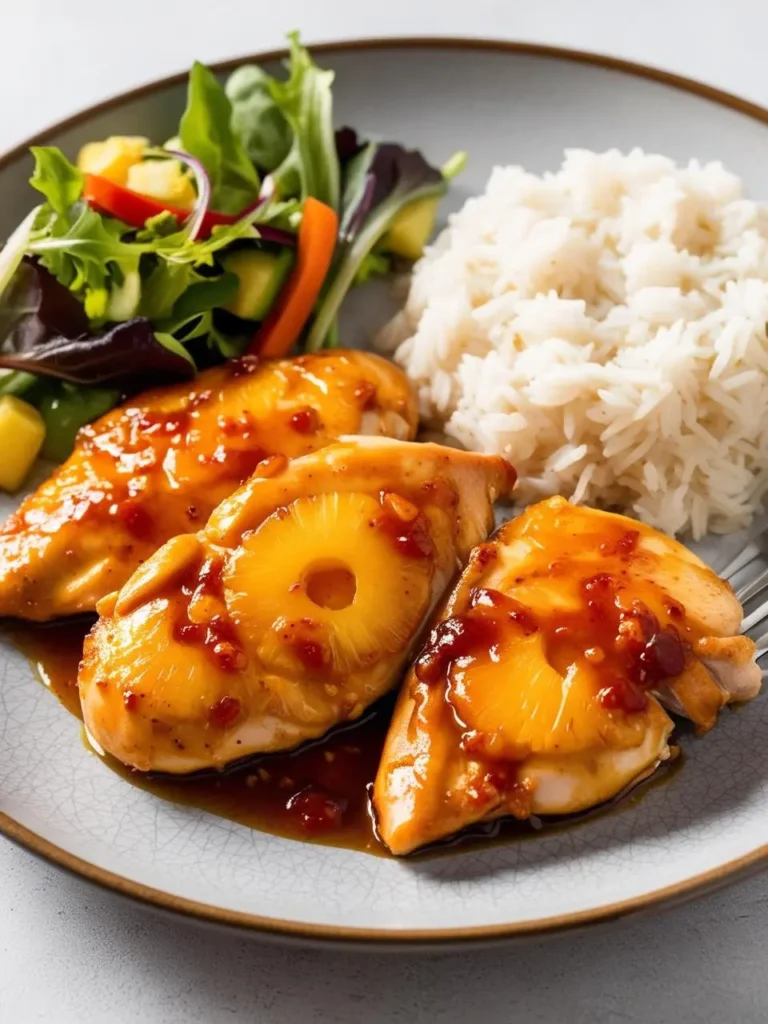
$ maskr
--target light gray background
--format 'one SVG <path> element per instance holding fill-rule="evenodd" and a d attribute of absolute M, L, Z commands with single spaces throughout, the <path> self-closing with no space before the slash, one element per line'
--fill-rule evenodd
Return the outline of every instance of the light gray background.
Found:
<path fill-rule="evenodd" d="M 763 1022 L 768 1020 L 768 974 L 765 965 L 768 913 L 768 875 L 662 915 L 545 942 L 435 957 L 362 954 L 281 947 L 160 915 L 87 886 L 0 840 L 0 1024 L 109 1022 L 113 1024 L 218 1024 L 225 1021 L 300 1022 L 553 1022 L 582 1020 L 636 1022 Z M 207 61 L 279 45 L 284 30 L 300 26 L 307 41 L 384 34 L 467 34 L 516 38 L 608 52 L 691 75 L 768 105 L 768 73 L 765 68 L 768 6 L 763 0 L 687 3 L 676 0 L 580 0 L 384 0 L 380 3 L 339 0 L 299 0 L 271 5 L 250 0 L 136 0 L 116 6 L 94 1 L 26 0 L 3 9 L 0 41 L 0 150 L 105 95 L 187 66 L 194 56 Z"/>

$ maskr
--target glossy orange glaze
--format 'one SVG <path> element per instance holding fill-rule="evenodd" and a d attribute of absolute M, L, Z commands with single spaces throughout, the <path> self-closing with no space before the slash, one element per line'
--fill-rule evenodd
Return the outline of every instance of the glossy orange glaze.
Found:
<path fill-rule="evenodd" d="M 104 763 L 126 780 L 166 800 L 196 807 L 259 830 L 299 840 L 310 840 L 386 856 L 388 852 L 378 839 L 369 809 L 369 799 L 391 715 L 392 701 L 387 698 L 373 707 L 362 719 L 296 751 L 258 758 L 224 773 L 213 772 L 184 778 L 142 775 L 108 758 Z M 62 624 L 46 625 L 15 624 L 11 635 L 16 645 L 33 662 L 42 681 L 72 715 L 81 717 L 77 687 L 77 669 L 90 620 L 82 619 Z M 468 840 L 535 836 L 537 832 L 529 825 L 510 818 L 501 823 L 466 834 Z"/>
<path fill-rule="evenodd" d="M 201 548 L 200 555 L 179 574 L 173 574 L 163 580 L 152 596 L 169 602 L 174 618 L 171 630 L 172 639 L 183 646 L 195 646 L 205 651 L 214 667 L 225 672 L 237 673 L 245 668 L 248 660 L 238 630 L 227 609 L 223 576 L 226 564 L 220 554 L 204 557 Z M 428 521 L 416 505 L 398 495 L 381 494 L 381 512 L 370 520 L 369 527 L 373 534 L 379 533 L 391 543 L 393 555 L 406 558 L 431 559 L 435 554 Z M 309 618 L 303 618 L 287 626 L 282 638 L 292 646 L 306 670 L 314 674 L 332 675 L 331 653 L 317 638 L 317 624 Z M 225 696 L 212 707 L 220 708 L 215 720 L 224 729 L 236 724 L 238 715 L 235 711 L 236 698 Z M 334 608 L 333 593 L 324 595 L 331 600 L 314 601 L 320 607 Z M 355 577 L 347 570 L 341 569 L 352 582 L 352 598 L 354 594 Z M 136 709 L 138 703 L 124 700 L 129 710 Z M 289 590 L 302 590 L 302 584 L 297 580 Z M 222 705 L 229 709 L 226 714 L 221 711 Z M 338 605 L 343 607 L 352 600 Z M 199 609 L 204 605 L 204 615 Z"/>
<path fill-rule="evenodd" d="M 395 506 L 384 504 L 383 514 L 372 521 L 371 527 L 381 532 L 392 544 L 394 551 L 405 557 L 428 559 L 434 555 L 434 546 L 430 537 L 429 525 L 424 516 L 415 510 L 417 514 L 405 519 L 398 515 Z M 398 496 L 390 496 L 401 500 Z"/>
<path fill-rule="evenodd" d="M 385 702 L 357 722 L 297 751 L 254 759 L 225 773 L 213 772 L 182 778 L 144 775 L 126 768 L 109 757 L 104 762 L 128 781 L 171 801 L 197 806 L 210 812 L 261 830 L 301 840 L 311 840 L 383 854 L 385 850 L 376 838 L 368 807 L 368 791 L 374 777 L 391 710 L 391 702 Z M 38 626 L 17 624 L 12 631 L 14 642 L 34 663 L 43 682 L 72 714 L 81 717 L 77 686 L 77 673 L 84 637 L 91 623 L 84 619 L 63 624 Z M 226 728 L 239 712 L 236 699 L 224 697 L 208 711 L 212 726 Z"/>
<path fill-rule="evenodd" d="M 726 658 L 745 666 L 751 652 L 737 633 L 742 611 L 731 589 L 683 546 L 646 526 L 618 516 L 569 505 L 564 499 L 553 497 L 504 525 L 490 541 L 476 548 L 400 693 L 373 792 L 382 835 L 394 853 L 405 853 L 479 821 L 514 815 L 574 813 L 604 803 L 668 757 L 668 741 L 673 725 L 659 700 L 685 711 L 702 729 L 710 728 L 727 698 L 714 673 L 726 678 Z M 731 651 L 709 673 L 706 652 L 720 649 Z M 750 675 L 742 700 L 754 689 Z"/>
<path fill-rule="evenodd" d="M 415 665 L 416 678 L 427 683 L 445 680 L 457 659 L 465 669 L 473 662 L 497 660 L 503 644 L 536 632 L 543 634 L 546 654 L 550 664 L 568 667 L 585 661 L 597 670 L 600 680 L 597 698 L 604 707 L 629 714 L 647 707 L 646 691 L 682 673 L 691 654 L 691 645 L 681 635 L 676 624 L 670 623 L 662 627 L 658 619 L 640 599 L 631 596 L 629 609 L 621 609 L 620 593 L 626 587 L 621 576 L 605 572 L 582 580 L 583 606 L 578 612 L 554 611 L 550 614 L 536 614 L 513 598 L 493 589 L 476 588 L 471 592 L 469 609 L 465 614 L 442 621 L 435 629 Z M 559 566 L 552 576 L 568 571 L 568 567 Z M 674 612 L 685 614 L 682 606 L 676 603 Z M 681 622 L 684 631 L 690 635 L 690 627 Z"/>
<path fill-rule="evenodd" d="M 490 720 L 477 705 L 486 702 L 490 696 L 485 686 L 473 685 L 473 679 L 505 661 L 513 647 L 525 638 L 538 634 L 545 661 L 564 679 L 575 671 L 588 672 L 593 686 L 591 714 L 631 719 L 648 708 L 648 691 L 681 674 L 692 657 L 691 645 L 700 634 L 687 620 L 684 605 L 661 594 L 653 581 L 630 574 L 640 534 L 619 517 L 600 521 L 600 537 L 588 533 L 578 538 L 554 531 L 548 538 L 537 564 L 528 563 L 524 575 L 508 580 L 504 591 L 479 585 L 469 589 L 460 611 L 437 623 L 414 666 L 414 682 L 440 686 L 453 710 L 452 720 L 460 731 L 462 747 L 476 756 L 505 760 L 513 745 L 503 746 L 497 736 L 485 735 L 476 723 Z M 567 597 L 568 607 L 545 601 L 531 603 L 530 594 L 540 580 L 554 594 Z M 475 565 L 481 574 L 497 556 L 493 542 L 476 552 Z M 504 778 L 509 785 L 515 785 L 515 773 L 507 771 Z M 523 745 L 519 752 L 520 762 L 527 756 Z M 560 700 L 559 688 L 553 699 Z"/>
<path fill-rule="evenodd" d="M 137 769 L 180 773 L 225 765 L 246 755 L 291 748 L 357 716 L 396 684 L 401 666 L 427 615 L 475 544 L 485 536 L 493 521 L 492 502 L 508 486 L 509 470 L 501 458 L 381 438 L 345 439 L 291 462 L 267 477 L 256 474 L 219 506 L 201 532 L 173 537 L 147 561 L 119 591 L 98 604 L 100 619 L 86 642 L 80 674 L 80 692 L 89 731 L 102 748 Z"/>
<path fill-rule="evenodd" d="M 171 630 L 173 641 L 183 645 L 196 645 L 204 649 L 217 669 L 227 672 L 238 672 L 245 666 L 247 660 L 241 646 L 237 632 L 224 607 L 223 583 L 222 578 L 224 567 L 223 559 L 218 556 L 211 556 L 190 565 L 178 581 L 172 579 L 168 581 L 178 587 L 179 599 L 174 602 L 175 617 Z M 220 709 L 214 719 L 222 727 L 233 725 L 237 719 L 232 698 L 224 695 L 214 706 Z M 194 611 L 204 599 L 207 603 L 209 611 L 204 620 Z M 216 603 L 214 611 L 210 614 L 211 601 Z M 226 714 L 221 710 L 223 705 L 231 709 Z"/>
<path fill-rule="evenodd" d="M 417 418 L 410 388 L 401 372 L 387 361 L 362 352 L 331 352 L 266 363 L 248 357 L 201 373 L 195 382 L 147 391 L 81 431 L 73 454 L 0 528 L 0 614 L 40 620 L 92 610 L 103 595 L 120 587 L 138 566 L 169 537 L 201 529 L 214 508 L 272 455 L 297 457 L 327 445 L 341 435 L 362 432 L 414 436 Z"/>

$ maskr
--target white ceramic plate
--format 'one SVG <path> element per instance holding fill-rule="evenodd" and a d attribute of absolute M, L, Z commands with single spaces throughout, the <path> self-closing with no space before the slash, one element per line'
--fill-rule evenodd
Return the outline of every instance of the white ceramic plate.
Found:
<path fill-rule="evenodd" d="M 274 837 L 152 796 L 105 769 L 80 742 L 79 725 L 37 681 L 25 659 L 7 642 L 0 647 L 0 829 L 37 852 L 113 889 L 201 917 L 273 931 L 339 939 L 434 942 L 533 933 L 609 918 L 717 883 L 763 861 L 768 851 L 768 700 L 763 697 L 724 719 L 705 740 L 686 739 L 684 768 L 670 781 L 616 812 L 558 832 L 430 858 L 400 861 Z M 420 147 L 436 163 L 461 146 L 471 152 L 470 166 L 450 195 L 450 207 L 482 188 L 493 163 L 518 162 L 537 172 L 558 166 L 564 146 L 658 150 L 678 159 L 719 159 L 743 177 L 752 196 L 768 198 L 768 112 L 683 80 L 600 58 L 509 44 L 413 40 L 323 47 L 322 63 L 337 70 L 337 121 Z M 46 133 L 44 139 L 73 153 L 81 142 L 115 133 L 171 136 L 183 103 L 183 83 L 177 78 L 112 101 Z M 8 233 L 31 202 L 28 159 L 22 147 L 0 162 L 0 237 Z M 346 323 L 346 342 L 361 344 L 384 315 L 382 303 L 361 292 L 353 299 Z M 746 547 L 742 536 L 708 544 L 705 553 L 720 570 Z M 740 571 L 737 584 L 751 580 L 765 565 L 759 558 Z M 2 516 L 14 506 L 0 501 Z"/>

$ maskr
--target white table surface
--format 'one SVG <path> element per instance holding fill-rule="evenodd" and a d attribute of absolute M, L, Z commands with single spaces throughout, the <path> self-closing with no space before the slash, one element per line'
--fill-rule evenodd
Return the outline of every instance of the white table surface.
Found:
<path fill-rule="evenodd" d="M 768 875 L 756 878 L 698 902 L 654 916 L 554 940 L 438 957 L 306 950 L 272 944 L 161 915 L 103 892 L 38 860 L 0 839 L 0 1023 L 218 1024 L 222 1022 L 438 1022 L 590 1022 L 746 1024 L 768 1021 Z M 763 0 L 634 0 L 382 0 L 291 0 L 273 5 L 247 0 L 138 0 L 112 5 L 92 0 L 11 0 L 0 6 L 0 150 L 104 96 L 186 67 L 194 57 L 209 61 L 280 45 L 285 30 L 299 26 L 306 41 L 393 34 L 429 34 L 499 36 L 606 52 L 683 73 L 768 105 L 768 4 Z"/>

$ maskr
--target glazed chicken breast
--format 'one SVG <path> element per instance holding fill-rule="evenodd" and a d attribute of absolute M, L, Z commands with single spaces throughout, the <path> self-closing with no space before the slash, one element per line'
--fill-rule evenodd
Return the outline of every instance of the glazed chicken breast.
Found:
<path fill-rule="evenodd" d="M 494 500 L 511 490 L 515 476 L 504 459 L 425 444 L 353 437 L 296 460 L 274 459 L 218 507 L 201 533 L 177 536 L 151 557 L 119 591 L 98 603 L 100 618 L 86 640 L 78 682 L 85 726 L 97 746 L 136 769 L 180 773 L 221 766 L 250 754 L 290 748 L 358 715 L 393 686 L 424 622 L 471 550 L 492 528 Z"/>
<path fill-rule="evenodd" d="M 374 786 L 374 805 L 380 836 L 394 854 L 404 854 L 477 822 L 507 816 L 555 815 L 581 811 L 604 802 L 654 771 L 670 755 L 669 738 L 674 726 L 663 705 L 692 719 L 702 732 L 712 727 L 723 704 L 755 697 L 762 681 L 752 641 L 738 634 L 743 611 L 731 588 L 682 545 L 637 521 L 572 505 L 555 497 L 537 505 L 504 526 L 475 551 L 400 693 Z"/>
<path fill-rule="evenodd" d="M 199 530 L 215 507 L 271 455 L 295 457 L 317 450 L 345 434 L 373 434 L 408 439 L 416 435 L 417 414 L 410 387 L 401 371 L 380 357 L 358 351 L 337 351 L 263 363 L 248 357 L 202 372 L 195 381 L 147 391 L 80 431 L 73 453 L 0 529 L 0 614 L 40 621 L 94 610 L 99 599 L 119 587 L 166 539 Z"/>

